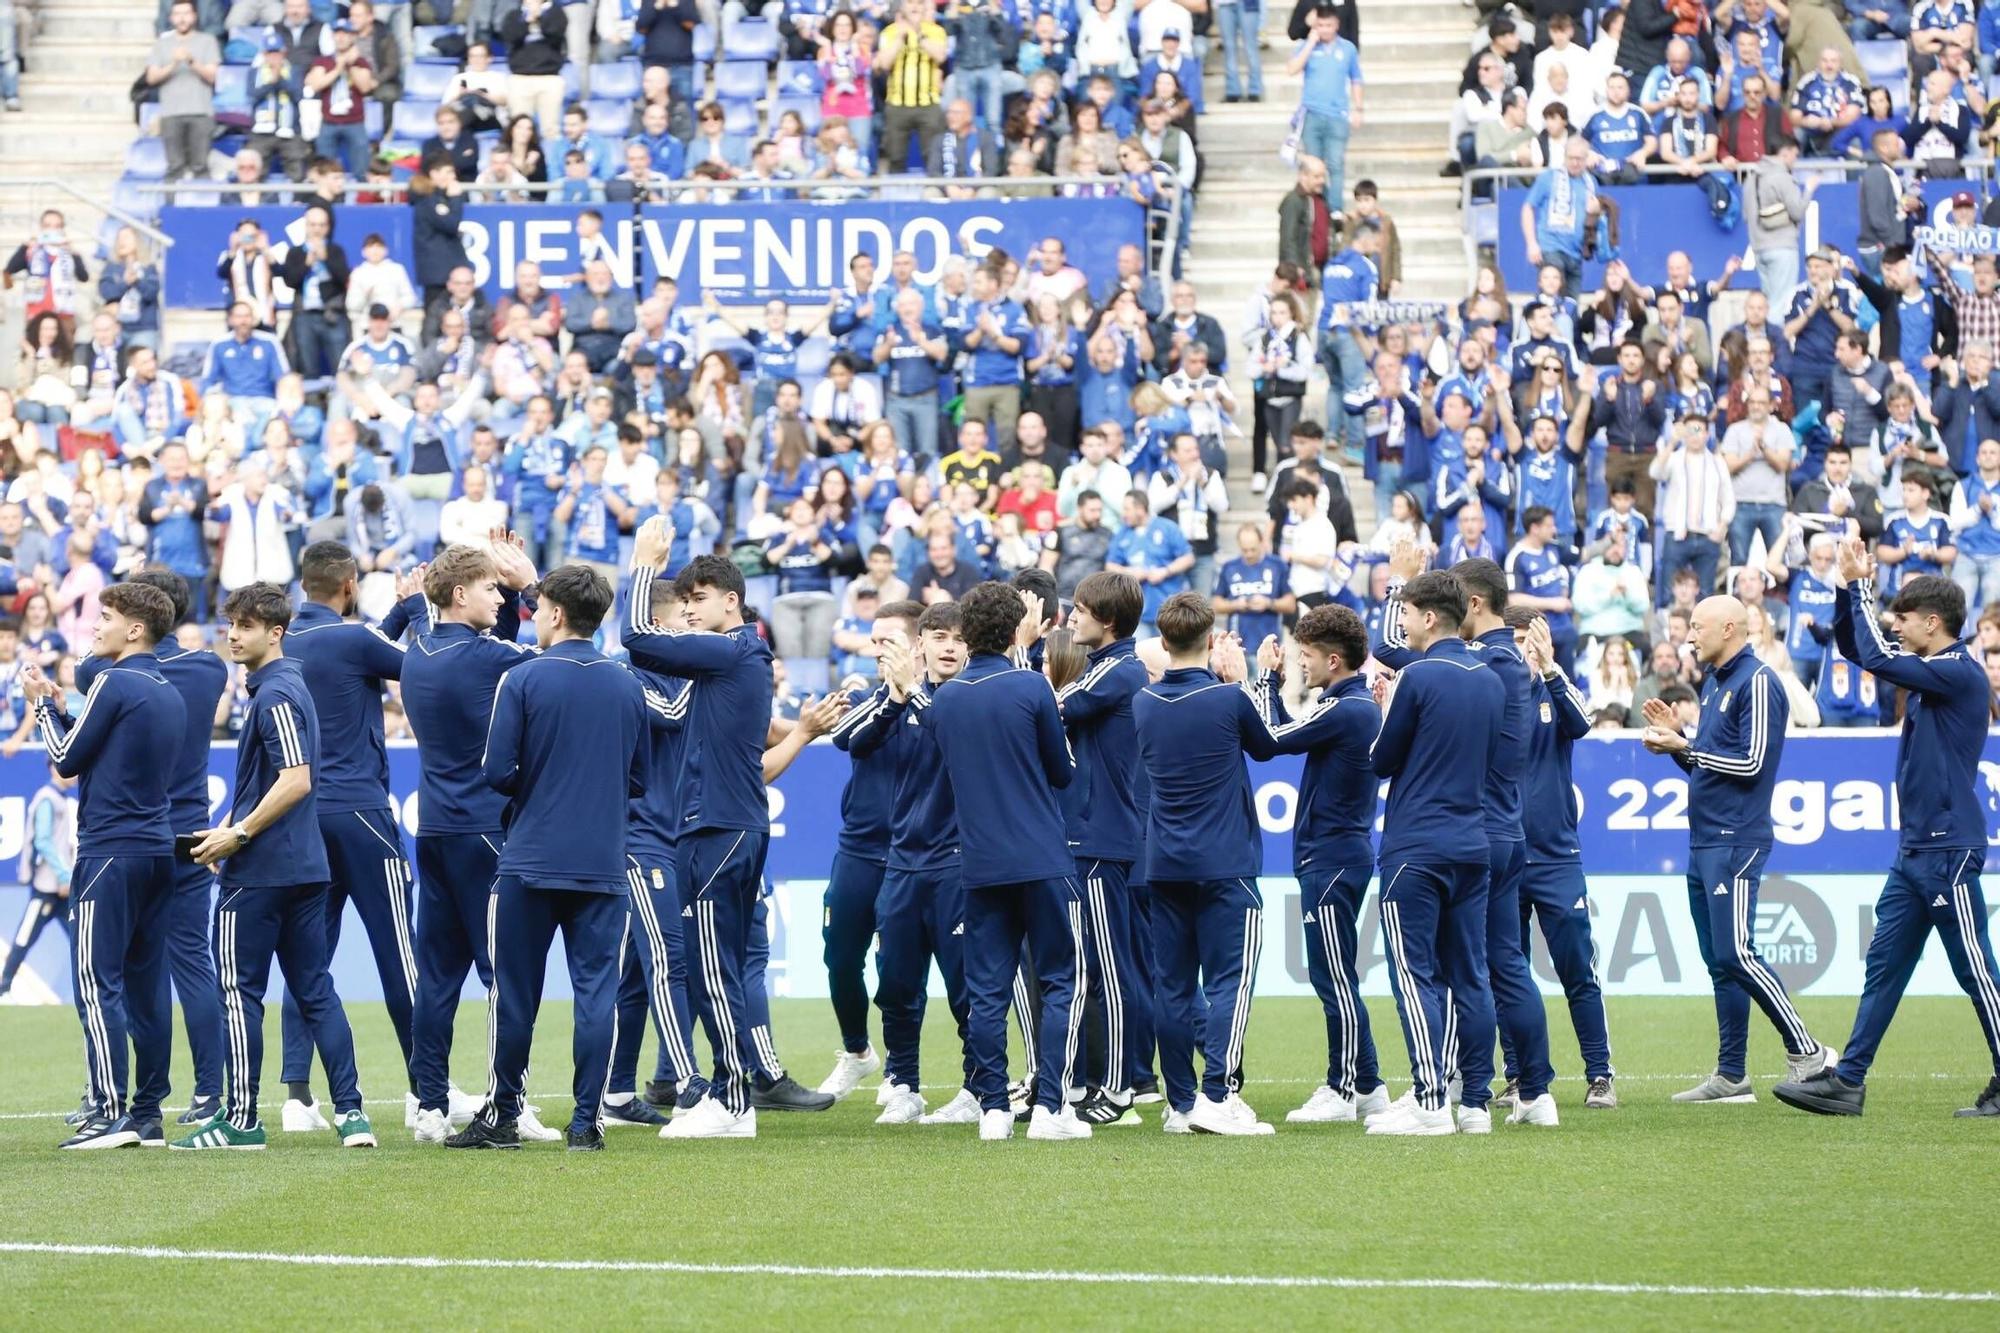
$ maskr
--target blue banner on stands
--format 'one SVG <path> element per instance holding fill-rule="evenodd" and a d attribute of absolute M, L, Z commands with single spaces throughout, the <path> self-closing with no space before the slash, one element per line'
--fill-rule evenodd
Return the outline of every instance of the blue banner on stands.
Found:
<path fill-rule="evenodd" d="M 1063 241 L 1071 263 L 1091 277 L 1093 288 L 1114 272 L 1118 247 L 1145 241 L 1144 209 L 1125 199 L 1037 199 L 1006 201 L 850 201 L 837 205 L 650 205 L 639 211 L 628 204 L 592 204 L 604 219 L 602 243 L 620 286 L 647 288 L 661 275 L 676 279 L 684 305 L 711 290 L 726 303 L 778 298 L 796 302 L 820 302 L 849 279 L 848 264 L 856 253 L 871 253 L 885 273 L 891 253 L 909 249 L 916 257 L 919 281 L 934 283 L 951 254 L 982 256 L 996 247 L 1022 260 L 1046 236 Z M 516 264 L 533 260 L 554 278 L 581 271 L 576 205 L 472 205 L 465 210 L 460 236 L 489 297 L 510 286 Z M 279 255 L 303 236 L 298 207 L 230 207 L 165 207 L 158 225 L 175 243 L 163 299 L 171 307 L 221 308 L 227 297 L 215 267 L 243 218 L 257 220 Z M 411 208 L 394 205 L 336 207 L 335 234 L 353 263 L 360 263 L 360 241 L 370 233 L 382 236 L 393 258 L 412 268 Z"/>
<path fill-rule="evenodd" d="M 1731 254 L 1744 260 L 1744 267 L 1731 286 L 1748 290 L 1758 285 L 1746 254 L 1749 241 L 1747 220 L 1725 232 L 1713 219 L 1706 193 L 1694 183 L 1664 183 L 1600 188 L 1600 193 L 1618 204 L 1618 254 L 1641 283 L 1652 284 L 1664 279 L 1666 254 L 1677 249 L 1689 253 L 1696 276 L 1708 281 L 1718 277 Z M 1807 253 L 1820 244 L 1831 244 L 1852 257 L 1858 236 L 1858 185 L 1844 182 L 1823 184 L 1813 193 L 1800 228 L 1802 247 Z M 1532 292 L 1536 274 L 1527 259 L 1520 215 L 1529 187 L 1509 185 L 1499 190 L 1497 255 L 1508 290 Z M 1931 223 L 1948 227 L 1952 195 L 1968 187 L 1968 181 L 1925 181 L 1921 189 Z M 1585 264 L 1583 288 L 1594 291 L 1601 285 L 1603 263 L 1591 260 Z"/>

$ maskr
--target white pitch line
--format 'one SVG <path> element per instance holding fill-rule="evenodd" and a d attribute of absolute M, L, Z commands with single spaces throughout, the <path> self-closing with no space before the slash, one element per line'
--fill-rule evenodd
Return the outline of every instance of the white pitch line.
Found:
<path fill-rule="evenodd" d="M 224 1262 L 300 1267 L 754 1276 L 841 1280 L 888 1278 L 959 1283 L 1170 1286 L 1244 1288 L 1496 1292 L 1500 1293 L 1707 1298 L 1757 1297 L 1943 1303 L 2000 1303 L 2000 1291 L 1932 1291 L 1920 1288 L 1859 1288 L 1639 1283 L 1527 1282 L 1463 1278 L 1375 1278 L 1315 1275 L 1212 1274 L 722 1263 L 645 1260 L 567 1260 L 511 1258 L 287 1253 L 169 1247 L 0 1241 L 0 1254 Z"/>

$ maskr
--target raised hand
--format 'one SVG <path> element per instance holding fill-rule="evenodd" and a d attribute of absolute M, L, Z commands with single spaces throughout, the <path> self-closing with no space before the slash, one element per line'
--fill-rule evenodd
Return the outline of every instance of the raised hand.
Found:
<path fill-rule="evenodd" d="M 1278 636 L 1270 635 L 1259 646 L 1256 659 L 1260 672 L 1281 672 L 1284 664 L 1284 653 Z"/>
<path fill-rule="evenodd" d="M 1556 668 L 1557 663 L 1553 653 L 1552 636 L 1545 618 L 1539 616 L 1528 626 L 1526 649 L 1530 666 L 1539 674 L 1546 675 Z"/>
<path fill-rule="evenodd" d="M 1875 570 L 1875 562 L 1867 550 L 1866 543 L 1856 534 L 1842 540 L 1837 547 L 1838 571 L 1842 580 L 1849 583 L 1873 577 Z"/>
<path fill-rule="evenodd" d="M 1656 697 L 1646 701 L 1642 708 L 1642 713 L 1649 727 L 1665 730 L 1678 731 L 1676 720 L 1671 706 Z"/>
<path fill-rule="evenodd" d="M 408 572 L 398 575 L 395 585 L 395 595 L 399 602 L 425 590 L 425 579 L 428 569 L 428 563 L 420 563 Z"/>
<path fill-rule="evenodd" d="M 1217 634 L 1211 640 L 1210 669 L 1220 680 L 1230 683 L 1239 683 L 1247 677 L 1247 666 L 1240 638 L 1233 634 Z"/>
<path fill-rule="evenodd" d="M 809 736 L 815 738 L 828 734 L 848 710 L 849 698 L 844 691 L 834 690 L 816 701 L 809 699 L 800 714 L 799 724 Z"/>
<path fill-rule="evenodd" d="M 39 665 L 31 661 L 22 667 L 19 678 L 23 696 L 31 708 L 45 698 L 53 698 L 57 688 L 46 676 Z"/>
<path fill-rule="evenodd" d="M 1401 539 L 1394 544 L 1390 554 L 1389 567 L 1392 580 L 1406 582 L 1422 572 L 1424 562 L 1422 553 L 1410 539 Z"/>
<path fill-rule="evenodd" d="M 633 556 L 633 569 L 651 568 L 656 570 L 664 566 L 673 541 L 673 529 L 666 515 L 657 515 L 643 523 L 635 534 Z"/>

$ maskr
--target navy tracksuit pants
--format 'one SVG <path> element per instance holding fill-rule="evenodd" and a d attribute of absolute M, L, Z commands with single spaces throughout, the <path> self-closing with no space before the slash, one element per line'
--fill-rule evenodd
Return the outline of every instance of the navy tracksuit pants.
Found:
<path fill-rule="evenodd" d="M 69 908 L 75 1002 L 83 1027 L 91 1099 L 98 1112 L 114 1120 L 128 1113 L 139 1120 L 160 1119 L 160 1107 L 168 1092 L 172 1036 L 172 1014 L 165 983 L 165 915 L 172 893 L 174 861 L 170 856 L 80 857 L 73 868 Z"/>
<path fill-rule="evenodd" d="M 679 876 L 687 930 L 691 938 L 690 995 L 717 1056 L 710 1093 L 731 1112 L 739 1116 L 750 1109 L 752 1021 L 745 993 L 753 919 L 760 903 L 768 834 L 747 830 L 705 829 L 683 836 L 678 845 Z"/>
<path fill-rule="evenodd" d="M 1382 1086 L 1366 1004 L 1360 995 L 1357 965 L 1357 921 L 1373 870 L 1372 863 L 1363 865 L 1304 869 L 1298 873 L 1308 975 L 1325 1014 L 1328 1052 L 1327 1086 L 1349 1100 Z"/>
<path fill-rule="evenodd" d="M 351 900 L 360 916 L 373 953 L 386 1004 L 408 1070 L 413 1062 L 413 1013 L 419 977 L 412 928 L 414 897 L 410 867 L 393 814 L 387 810 L 321 813 L 319 822 L 332 877 L 327 906 L 328 958 L 337 947 L 345 905 Z M 307 1027 L 288 991 L 284 1001 L 282 1078 L 289 1084 L 310 1079 L 312 1045 Z M 416 1091 L 415 1076 L 409 1074 L 409 1087 Z"/>
<path fill-rule="evenodd" d="M 1090 859 L 1078 861 L 1078 882 L 1084 893 L 1085 943 L 1088 961 L 1083 1042 L 1087 1082 L 1119 1094 L 1129 1089 L 1137 1078 L 1150 1073 L 1153 985 L 1137 949 L 1138 919 L 1133 905 L 1134 891 L 1128 884 L 1131 866 L 1125 862 Z M 1143 1033 L 1148 1048 L 1143 1059 L 1137 1054 L 1137 1039 Z"/>
<path fill-rule="evenodd" d="M 549 950 L 558 931 L 562 934 L 573 993 L 573 1112 L 570 1129 L 580 1131 L 597 1124 L 616 1037 L 618 989 L 626 940 L 628 903 L 626 894 L 531 887 L 516 876 L 499 877 L 489 907 L 488 945 L 494 971 L 490 1026 L 493 1042 L 487 1115 L 510 1122 L 520 1115 L 534 1027 L 541 1001 Z"/>
<path fill-rule="evenodd" d="M 1700 952 L 1713 984 L 1719 1034 L 1718 1072 L 1731 1079 L 1743 1079 L 1746 1067 L 1749 1011 L 1753 998 L 1775 1026 L 1789 1054 L 1809 1053 L 1816 1046 L 1777 975 L 1762 958 L 1755 941 L 1757 891 L 1769 848 L 1731 847 L 1691 848 L 1686 881 Z"/>
<path fill-rule="evenodd" d="M 1077 995 L 1086 982 L 1087 964 L 1083 949 L 1083 901 L 1074 879 L 1065 878 L 966 888 L 964 952 L 968 1011 L 967 1026 L 973 1067 L 971 1088 L 985 1110 L 1007 1109 L 1007 1018 L 1025 943 L 1033 959 L 1040 990 L 1036 1040 L 1032 1050 L 1037 1103 L 1054 1112 L 1062 1108 L 1076 1058 L 1082 1011 Z"/>
<path fill-rule="evenodd" d="M 1564 991 L 1587 1079 L 1613 1078 L 1606 1013 L 1596 968 L 1596 956 L 1584 873 L 1579 860 L 1528 863 L 1524 868 L 1520 898 L 1520 938 L 1524 956 L 1531 950 L 1530 919 L 1539 924 L 1552 964 Z M 1506 1057 L 1506 1075 L 1511 1079 L 1520 1076 L 1516 1052 L 1503 1027 L 1501 1038 Z"/>
<path fill-rule="evenodd" d="M 1197 1017 L 1202 1021 L 1200 1040 L 1204 1065 L 1199 1091 L 1210 1100 L 1221 1101 L 1235 1091 L 1261 948 L 1263 900 L 1255 881 L 1245 878 L 1194 882 L 1152 881 L 1154 941 L 1160 976 L 1156 1021 L 1162 1075 L 1169 1105 L 1184 1113 L 1193 1108 L 1197 1089 L 1193 1069 Z M 1205 1018 L 1201 1014 L 1201 999 L 1206 1001 Z"/>
<path fill-rule="evenodd" d="M 422 1108 L 448 1111 L 449 1062 L 457 1010 L 468 969 L 474 969 L 490 997 L 494 978 L 487 938 L 488 905 L 498 871 L 498 834 L 420 835 L 416 840 L 419 887 L 415 938 L 418 961 L 418 983 L 412 1023 L 413 1051 L 411 1069 Z"/>
<path fill-rule="evenodd" d="M 969 1087 L 972 1071 L 968 1038 L 968 1006 L 964 966 L 964 892 L 961 869 L 955 863 L 925 871 L 887 870 L 871 915 L 880 934 L 876 1004 L 881 1009 L 887 1080 L 916 1092 L 920 1088 L 919 1051 L 931 964 L 934 959 L 945 982 L 947 1002 L 959 1032 L 964 1077 Z"/>
<path fill-rule="evenodd" d="M 771 1028 L 767 972 L 770 953 L 769 904 L 774 888 L 770 881 L 760 876 L 760 889 L 752 911 L 743 978 L 744 999 L 750 1043 L 746 1056 L 753 1077 L 764 1082 L 773 1081 L 783 1076 L 785 1072 L 776 1050 Z"/>
<path fill-rule="evenodd" d="M 1876 909 L 1875 931 L 1868 948 L 1863 996 L 1837 1072 L 1850 1083 L 1862 1084 L 1933 929 L 1937 931 L 1959 985 L 1970 997 L 1989 1048 L 1995 1075 L 2000 1077 L 2000 972 L 1990 939 L 1986 906 L 1979 878 L 1984 856 L 1984 850 L 1904 851 L 1891 870 Z"/>
<path fill-rule="evenodd" d="M 1153 938 L 1153 901 L 1147 885 L 1141 882 L 1128 884 L 1128 900 L 1132 941 L 1131 949 L 1138 975 L 1133 984 L 1144 989 L 1146 1001 L 1143 1006 L 1134 1006 L 1128 1017 L 1128 1087 L 1154 1082 L 1159 977 Z"/>
<path fill-rule="evenodd" d="M 688 996 L 680 897 L 672 859 L 658 861 L 628 855 L 628 882 L 631 886 L 629 940 L 618 999 L 618 1037 L 611 1065 L 609 1091 L 621 1093 L 636 1091 L 638 1055 L 650 1011 L 658 1045 L 654 1081 L 683 1084 L 699 1075 L 692 1042 L 692 1011 Z"/>
<path fill-rule="evenodd" d="M 1410 1057 L 1417 1100 L 1428 1111 L 1445 1107 L 1451 1043 L 1462 1042 L 1466 1050 L 1486 1052 L 1487 1082 L 1476 1082 L 1468 1059 L 1463 1094 L 1466 1104 L 1483 1108 L 1490 1099 L 1491 1054 L 1496 1028 L 1486 954 L 1489 864 L 1482 862 L 1384 863 L 1381 867 L 1380 911 L 1391 980 Z"/>
<path fill-rule="evenodd" d="M 1532 1101 L 1547 1091 L 1552 1080 L 1546 1010 L 1523 947 L 1521 907 L 1525 862 L 1525 842 L 1517 840 L 1489 842 L 1486 951 L 1496 1023 L 1520 1069 L 1520 1097 Z M 1493 1076 L 1493 1047 L 1490 1041 L 1481 1048 L 1463 1052 L 1461 1070 L 1468 1103 L 1484 1106 Z M 1470 1101 L 1475 1086 L 1481 1094 L 1479 1102 Z"/>
<path fill-rule="evenodd" d="M 867 948 L 876 931 L 876 907 L 885 879 L 886 865 L 844 852 L 836 852 L 824 896 L 822 932 L 830 998 L 845 1050 L 856 1055 L 868 1049 L 868 999 L 865 969 Z"/>
<path fill-rule="evenodd" d="M 329 972 L 328 886 L 318 884 L 292 887 L 239 887 L 222 890 L 214 918 L 214 949 L 223 1003 L 227 1044 L 225 1113 L 231 1125 L 247 1130 L 258 1125 L 258 1090 L 263 1061 L 265 1001 L 274 957 L 283 971 L 287 994 L 299 1006 L 311 1045 L 318 1048 L 328 1076 L 332 1101 L 338 1113 L 361 1109 L 361 1098 L 351 1030 Z"/>
<path fill-rule="evenodd" d="M 173 992 L 178 993 L 193 1064 L 195 1097 L 219 1097 L 222 1091 L 225 1043 L 222 1001 L 211 946 L 211 919 L 216 876 L 209 867 L 175 862 L 173 891 L 165 914 L 167 976 Z M 164 1002 L 171 1008 L 171 995 Z"/>

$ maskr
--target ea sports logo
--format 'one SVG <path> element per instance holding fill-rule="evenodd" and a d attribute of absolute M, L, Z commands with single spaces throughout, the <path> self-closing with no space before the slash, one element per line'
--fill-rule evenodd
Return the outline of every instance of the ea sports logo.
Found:
<path fill-rule="evenodd" d="M 1766 877 L 1760 886 L 1756 928 L 1757 943 L 1764 959 L 1777 973 L 1789 992 L 1802 992 L 1830 969 L 1836 948 L 1836 929 L 1832 913 L 1817 893 L 1790 878 Z"/>

